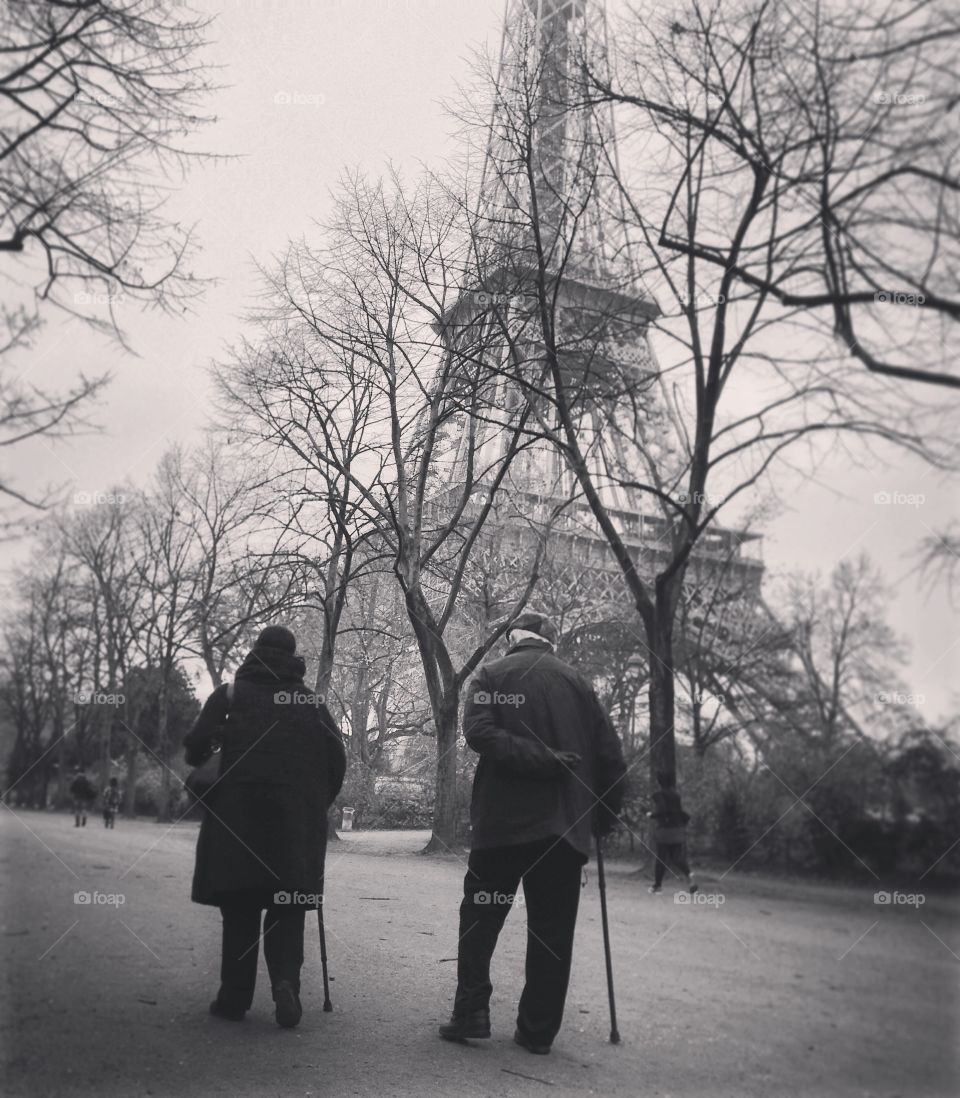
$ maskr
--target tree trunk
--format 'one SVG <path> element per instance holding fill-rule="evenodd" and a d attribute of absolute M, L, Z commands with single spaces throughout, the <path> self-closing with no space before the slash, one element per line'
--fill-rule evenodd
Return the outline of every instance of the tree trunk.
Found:
<path fill-rule="evenodd" d="M 362 663 L 358 669 L 353 691 L 350 708 L 351 735 L 350 742 L 350 754 L 354 757 L 363 759 L 363 745 L 365 740 L 371 701 L 368 683 L 369 677 L 368 668 Z"/>
<path fill-rule="evenodd" d="M 431 838 L 424 853 L 448 853 L 457 849 L 458 839 L 456 832 L 457 816 L 457 748 L 459 691 L 452 686 L 447 689 L 435 715 L 437 738 L 437 766 L 435 782 L 435 800 Z"/>
<path fill-rule="evenodd" d="M 127 750 L 123 814 L 131 818 L 135 815 L 136 795 L 137 766 L 139 751 L 139 745 L 136 739 L 131 738 Z"/>
<path fill-rule="evenodd" d="M 128 738 L 126 752 L 126 764 L 123 805 L 123 815 L 132 819 L 136 813 L 136 786 L 139 756 L 140 741 L 134 732 L 139 726 L 144 704 L 136 695 L 137 700 L 131 705 L 128 697 L 125 703 L 125 724 L 130 733 Z"/>
<path fill-rule="evenodd" d="M 58 745 L 58 766 L 56 804 L 58 808 L 66 808 L 69 803 L 67 763 L 67 736 L 62 733 L 64 720 L 61 712 L 59 719 L 60 738 Z"/>
<path fill-rule="evenodd" d="M 113 721 L 112 707 L 104 703 L 101 707 L 99 757 L 99 773 L 100 793 L 109 783 L 111 762 L 110 751 Z"/>
<path fill-rule="evenodd" d="M 317 671 L 315 679 L 315 692 L 326 698 L 329 693 L 335 657 L 334 650 L 325 637 L 319 654 Z"/>
<path fill-rule="evenodd" d="M 170 771 L 168 764 L 168 685 L 165 674 L 161 679 L 158 697 L 158 747 L 157 754 L 161 764 L 160 802 L 158 809 L 157 822 L 165 823 L 170 821 L 171 813 L 170 798 L 171 794 Z"/>
<path fill-rule="evenodd" d="M 662 600 L 658 598 L 652 621 L 646 631 L 650 654 L 649 710 L 650 730 L 650 767 L 655 789 L 660 783 L 660 776 L 676 778 L 675 709 L 675 686 L 673 656 L 673 614 L 664 609 Z"/>

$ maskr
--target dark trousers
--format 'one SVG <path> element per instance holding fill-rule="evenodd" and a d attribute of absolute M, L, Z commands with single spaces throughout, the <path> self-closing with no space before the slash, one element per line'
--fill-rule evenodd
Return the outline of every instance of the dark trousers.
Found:
<path fill-rule="evenodd" d="M 685 878 L 689 878 L 690 874 L 689 864 L 685 858 L 684 843 L 656 843 L 655 887 L 661 887 L 665 873 L 671 864 L 682 872 Z"/>
<path fill-rule="evenodd" d="M 257 973 L 262 911 L 264 952 L 272 986 L 287 979 L 299 993 L 303 951 L 305 907 L 296 905 L 264 905 L 258 896 L 249 897 L 239 894 L 220 906 L 223 923 L 220 1000 L 226 1006 L 247 1010 L 252 1004 Z"/>
<path fill-rule="evenodd" d="M 550 1045 L 561 1026 L 568 983 L 581 886 L 581 871 L 584 860 L 564 839 L 552 838 L 527 844 L 471 851 L 461 907 L 457 989 L 453 1012 L 458 1015 L 488 1007 L 491 995 L 490 966 L 497 940 L 521 881 L 527 912 L 526 980 L 518 1009 L 517 1026 L 533 1043 Z"/>

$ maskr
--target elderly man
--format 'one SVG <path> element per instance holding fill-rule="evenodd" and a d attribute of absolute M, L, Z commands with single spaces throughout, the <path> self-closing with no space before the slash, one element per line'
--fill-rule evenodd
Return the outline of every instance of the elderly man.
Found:
<path fill-rule="evenodd" d="M 467 743 L 479 755 L 471 804 L 472 842 L 460 911 L 458 981 L 451 1022 L 440 1027 L 440 1037 L 454 1041 L 490 1037 L 490 965 L 496 942 L 521 881 L 527 912 L 526 982 L 519 1004 L 514 1041 L 532 1053 L 547 1054 L 561 1024 L 570 970 L 582 867 L 589 857 L 592 834 L 609 831 L 621 806 L 626 771 L 619 739 L 588 681 L 554 654 L 556 630 L 544 615 L 530 610 L 516 619 L 507 634 L 508 655 L 481 668 L 467 691 L 464 728 Z"/>

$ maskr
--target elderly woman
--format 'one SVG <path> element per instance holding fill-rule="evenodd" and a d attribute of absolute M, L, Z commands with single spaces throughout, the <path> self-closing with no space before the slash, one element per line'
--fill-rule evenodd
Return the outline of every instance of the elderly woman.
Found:
<path fill-rule="evenodd" d="M 326 706 L 304 687 L 305 662 L 296 652 L 296 639 L 286 627 L 271 626 L 263 630 L 231 683 L 212 692 L 184 743 L 187 764 L 197 767 L 209 759 L 217 744 L 221 746 L 218 776 L 202 799 L 205 809 L 197 844 L 192 901 L 220 907 L 223 922 L 221 986 L 209 1012 L 220 1018 L 240 1022 L 252 1004 L 258 961 L 258 942 L 262 934 L 278 1024 L 289 1028 L 297 1025 L 303 1013 L 299 999 L 305 912 L 321 903 L 328 809 L 340 790 L 347 764 L 339 732 Z"/>

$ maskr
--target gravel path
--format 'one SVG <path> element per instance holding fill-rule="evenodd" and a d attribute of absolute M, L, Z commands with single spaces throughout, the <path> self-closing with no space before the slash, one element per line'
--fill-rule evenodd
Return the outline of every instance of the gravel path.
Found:
<path fill-rule="evenodd" d="M 731 876 L 704 889 L 724 892 L 724 902 L 692 905 L 654 896 L 624 866 L 608 872 L 622 1045 L 609 1046 L 596 873 L 591 863 L 583 897 L 565 1025 L 550 1057 L 533 1057 L 511 1043 L 525 939 L 522 912 L 511 913 L 494 963 L 493 1040 L 460 1048 L 435 1037 L 452 999 L 462 865 L 456 857 L 421 858 L 424 833 L 352 833 L 330 849 L 327 920 L 334 1014 L 323 1014 L 316 924 L 309 924 L 301 1026 L 289 1032 L 275 1026 L 263 960 L 255 1007 L 241 1025 L 220 1022 L 205 1013 L 218 984 L 219 914 L 188 902 L 196 824 L 166 829 L 144 821 L 121 821 L 107 832 L 96 818 L 77 830 L 68 816 L 3 808 L 0 817 L 5 971 L 2 1028 L 7 1064 L 5 1096 L 331 1095 L 430 1096 L 575 1095 L 752 1098 L 953 1095 L 959 1093 L 956 1048 L 960 938 L 955 900 L 929 898 L 922 908 L 874 905 L 872 890 L 814 887 Z M 123 902 L 74 903 L 76 892 L 124 897 Z"/>

